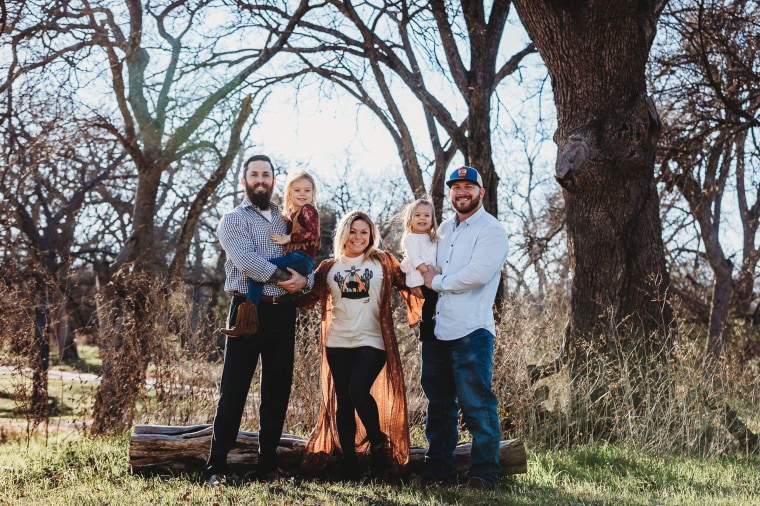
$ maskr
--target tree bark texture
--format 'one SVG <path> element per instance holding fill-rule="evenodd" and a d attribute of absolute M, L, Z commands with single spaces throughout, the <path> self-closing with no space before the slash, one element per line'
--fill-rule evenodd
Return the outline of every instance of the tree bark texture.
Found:
<path fill-rule="evenodd" d="M 666 268 L 659 212 L 659 200 L 654 178 L 654 151 L 661 125 L 654 104 L 646 94 L 645 69 L 660 9 L 650 2 L 572 2 L 517 0 L 515 6 L 522 21 L 545 63 L 552 81 L 558 124 L 554 139 L 557 145 L 556 178 L 562 187 L 566 205 L 569 250 L 574 271 L 571 296 L 571 319 L 568 334 L 577 351 L 587 345 L 597 348 L 612 344 L 602 336 L 643 336 L 647 351 L 657 353 L 667 344 L 672 317 L 666 298 L 669 278 Z"/>
<path fill-rule="evenodd" d="M 130 464 L 135 472 L 142 473 L 172 474 L 196 472 L 201 470 L 207 458 L 213 426 L 207 425 L 185 426 L 136 425 L 131 436 L 129 454 Z M 253 469 L 258 460 L 258 433 L 240 431 L 235 446 L 228 457 L 228 463 L 233 471 L 242 472 Z M 501 441 L 500 452 L 501 474 L 518 474 L 527 472 L 527 459 L 524 445 L 519 439 Z M 298 473 L 307 440 L 289 435 L 282 435 L 278 449 L 279 466 L 288 473 Z M 464 475 L 469 468 L 471 444 L 459 444 L 456 450 L 457 473 Z M 406 470 L 407 474 L 422 472 L 425 448 L 411 448 L 409 463 Z M 332 462 L 325 472 L 328 476 L 336 462 Z"/>

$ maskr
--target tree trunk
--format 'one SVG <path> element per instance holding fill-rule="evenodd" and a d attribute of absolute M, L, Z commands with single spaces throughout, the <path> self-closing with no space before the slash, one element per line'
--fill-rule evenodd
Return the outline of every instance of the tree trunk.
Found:
<path fill-rule="evenodd" d="M 67 305 L 68 301 L 66 295 L 59 294 L 62 298 L 59 309 L 56 316 L 55 337 L 57 343 L 59 355 L 59 359 L 61 363 L 76 363 L 79 359 L 78 351 L 69 319 L 69 315 Z"/>
<path fill-rule="evenodd" d="M 558 119 L 556 177 L 563 189 L 566 206 L 569 249 L 574 270 L 571 295 L 571 317 L 568 335 L 576 351 L 626 349 L 655 354 L 668 349 L 672 314 L 665 297 L 670 280 L 666 271 L 659 213 L 659 199 L 654 180 L 654 150 L 661 126 L 655 107 L 646 94 L 645 70 L 659 12 L 654 6 L 642 6 L 640 2 L 564 2 L 519 0 L 514 2 L 520 18 L 545 62 L 552 82 Z"/>
<path fill-rule="evenodd" d="M 156 209 L 156 204 L 161 175 L 166 168 L 164 167 L 159 168 L 151 165 L 147 167 L 138 167 L 138 182 L 135 194 L 135 201 L 133 209 L 132 230 L 123 248 L 112 266 L 114 273 L 126 264 L 131 264 L 130 267 L 138 272 L 151 272 L 153 265 L 154 238 Z"/>
<path fill-rule="evenodd" d="M 467 145 L 461 148 L 467 163 L 480 171 L 486 192 L 483 203 L 486 210 L 498 218 L 498 189 L 499 177 L 495 169 L 492 157 L 491 130 L 491 102 L 494 95 L 497 69 L 496 64 L 499 46 L 489 33 L 490 23 L 495 23 L 499 30 L 503 32 L 510 7 L 498 8 L 494 6 L 491 18 L 487 22 L 480 10 L 482 5 L 480 0 L 464 2 L 463 7 L 468 24 L 478 23 L 477 29 L 470 31 L 471 70 L 466 93 L 468 107 L 467 126 Z"/>
<path fill-rule="evenodd" d="M 33 337 L 34 345 L 31 350 L 32 386 L 32 392 L 30 402 L 30 415 L 37 424 L 49 416 L 48 392 L 48 383 L 49 355 L 50 349 L 47 331 L 49 318 L 49 295 L 43 279 L 37 279 L 38 304 L 34 312 L 35 317 Z"/>
<path fill-rule="evenodd" d="M 132 425 L 135 404 L 145 384 L 147 366 L 151 356 L 150 349 L 155 333 L 152 323 L 156 316 L 150 312 L 150 298 L 155 284 L 155 277 L 161 275 L 153 260 L 154 253 L 156 200 L 161 175 L 166 168 L 147 161 L 145 166 L 138 166 L 138 182 L 136 191 L 131 234 L 119 255 L 112 265 L 115 272 L 107 286 L 106 300 L 112 302 L 110 318 L 116 331 L 111 336 L 101 336 L 101 353 L 103 360 L 102 381 L 99 385 L 93 410 L 92 432 L 96 434 L 124 432 Z"/>
<path fill-rule="evenodd" d="M 184 427 L 144 425 L 136 425 L 130 440 L 129 461 L 134 472 L 143 473 L 177 474 L 201 471 L 207 458 L 212 430 L 211 425 L 200 425 Z M 241 472 L 252 469 L 258 461 L 258 433 L 239 431 L 235 446 L 228 457 L 228 464 L 234 471 Z M 518 474 L 527 472 L 527 458 L 524 445 L 519 439 L 501 441 L 499 458 L 502 474 Z M 279 466 L 289 473 L 298 473 L 307 440 L 289 435 L 283 435 L 278 448 Z M 463 476 L 469 468 L 471 444 L 459 444 L 456 450 L 457 472 Z M 426 449 L 412 447 L 406 473 L 421 473 Z M 324 474 L 329 474 L 335 463 L 333 460 Z"/>
<path fill-rule="evenodd" d="M 720 266 L 713 265 L 714 280 L 710 308 L 710 317 L 708 329 L 708 334 L 703 363 L 703 374 L 707 377 L 712 377 L 718 369 L 724 358 L 725 336 L 728 315 L 730 307 L 730 300 L 732 288 L 732 266 L 730 261 L 724 259 Z"/>
<path fill-rule="evenodd" d="M 484 188 L 486 192 L 483 200 L 483 204 L 487 212 L 498 217 L 498 189 L 499 177 L 495 169 L 492 157 L 490 114 L 490 96 L 484 96 L 480 89 L 472 89 L 470 97 L 470 111 L 468 117 L 468 145 L 464 150 L 466 163 L 478 169 L 483 178 Z"/>

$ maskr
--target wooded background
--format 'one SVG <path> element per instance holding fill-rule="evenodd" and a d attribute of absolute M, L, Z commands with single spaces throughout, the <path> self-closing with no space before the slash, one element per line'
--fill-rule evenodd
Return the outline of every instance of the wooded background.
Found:
<path fill-rule="evenodd" d="M 656 364 L 668 364 L 685 338 L 703 349 L 695 370 L 713 395 L 732 367 L 757 371 L 759 354 L 760 113 L 760 6 L 757 1 L 632 1 L 604 2 L 525 0 L 487 2 L 430 0 L 328 1 L 134 0 L 21 0 L 0 3 L 0 122 L 2 161 L 0 206 L 1 332 L 3 357 L 22 357 L 32 377 L 28 411 L 36 424 L 48 417 L 47 375 L 53 342 L 55 360 L 76 361 L 78 341 L 97 344 L 104 363 L 93 412 L 92 434 L 124 431 L 133 425 L 150 366 L 162 359 L 156 344 L 174 335 L 182 354 L 218 359 L 217 328 L 225 316 L 223 253 L 213 234 L 219 217 L 243 197 L 237 182 L 245 154 L 268 149 L 257 142 L 253 126 L 267 113 L 272 92 L 288 96 L 296 110 L 305 98 L 374 118 L 370 128 L 354 132 L 358 138 L 390 137 L 397 152 L 387 171 L 376 175 L 342 162 L 323 170 L 318 191 L 325 258 L 336 220 L 350 208 L 368 209 L 380 224 L 387 248 L 397 253 L 400 224 L 392 219 L 407 200 L 431 194 L 440 218 L 448 212 L 443 183 L 447 171 L 462 162 L 480 169 L 486 188 L 485 207 L 509 228 L 511 247 L 498 312 L 513 304 L 531 304 L 540 314 L 548 297 L 567 300 L 567 324 L 553 354 L 529 365 L 530 386 L 564 370 L 573 380 L 610 382 L 595 364 L 625 358 L 639 365 L 642 383 Z M 722 414 L 724 423 L 737 438 L 757 444 L 757 438 L 725 397 L 706 395 L 705 403 Z M 280 176 L 306 161 L 271 151 Z M 647 410 L 646 403 L 634 395 L 631 410 Z M 591 392 L 592 400 L 616 391 Z"/>

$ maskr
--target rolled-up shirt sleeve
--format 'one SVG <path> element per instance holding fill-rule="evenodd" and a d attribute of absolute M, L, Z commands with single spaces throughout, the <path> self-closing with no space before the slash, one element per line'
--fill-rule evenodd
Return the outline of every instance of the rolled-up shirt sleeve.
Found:
<path fill-rule="evenodd" d="M 454 220 L 448 220 L 441 225 L 439 232 L 436 264 L 441 268 L 441 273 L 432 278 L 431 287 L 439 293 L 435 311 L 435 335 L 437 339 L 446 341 L 461 338 L 478 329 L 485 329 L 492 333 L 496 333 L 493 309 L 493 303 L 499 287 L 500 275 L 508 253 L 508 237 L 503 225 L 482 208 L 473 215 L 459 224 Z"/>
<path fill-rule="evenodd" d="M 470 246 L 472 254 L 468 262 L 457 269 L 455 265 L 453 270 L 444 269 L 444 274 L 435 276 L 431 283 L 433 290 L 440 292 L 458 292 L 472 290 L 487 283 L 501 270 L 508 252 L 508 241 L 507 236 L 503 228 L 499 226 L 484 227 L 479 233 L 474 243 Z"/>
<path fill-rule="evenodd" d="M 255 249 L 254 244 L 250 237 L 249 227 L 235 214 L 226 214 L 220 221 L 217 231 L 217 236 L 229 259 L 244 275 L 258 282 L 267 282 L 278 268 L 268 261 Z M 310 283 L 313 285 L 313 275 Z"/>

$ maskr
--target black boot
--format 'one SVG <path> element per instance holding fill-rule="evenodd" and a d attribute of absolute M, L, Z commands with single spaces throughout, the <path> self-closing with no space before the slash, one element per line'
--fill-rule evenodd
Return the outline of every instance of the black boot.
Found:
<path fill-rule="evenodd" d="M 203 480 L 208 486 L 215 487 L 223 486 L 235 481 L 237 477 L 230 474 L 229 469 L 226 463 L 213 463 L 215 464 L 208 463 L 204 469 Z"/>
<path fill-rule="evenodd" d="M 270 454 L 262 454 L 260 453 L 255 475 L 257 480 L 265 482 L 271 482 L 279 480 L 279 470 L 277 466 L 277 459 L 276 454 Z"/>
<path fill-rule="evenodd" d="M 348 453 L 343 455 L 340 462 L 340 479 L 343 481 L 359 481 L 361 478 L 361 468 L 357 457 L 355 453 Z"/>
<path fill-rule="evenodd" d="M 387 439 L 383 439 L 381 442 L 372 445 L 370 449 L 370 471 L 373 477 L 379 477 L 385 474 L 391 467 L 391 462 L 387 450 Z"/>

